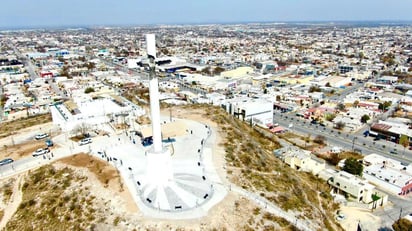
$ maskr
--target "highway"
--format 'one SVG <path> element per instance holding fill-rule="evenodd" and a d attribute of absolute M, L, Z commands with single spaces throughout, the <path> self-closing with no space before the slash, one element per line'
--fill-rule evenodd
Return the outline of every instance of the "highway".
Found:
<path fill-rule="evenodd" d="M 326 138 L 326 142 L 331 146 L 343 147 L 346 150 L 351 150 L 356 149 L 361 150 L 362 155 L 367 155 L 373 153 L 379 154 L 405 163 L 412 163 L 412 152 L 406 148 L 405 155 L 403 155 L 404 147 L 398 144 L 384 140 L 374 141 L 372 137 L 364 137 L 363 135 L 351 134 L 340 131 L 335 129 L 322 126 L 318 124 L 311 124 L 310 120 L 299 117 L 292 113 L 282 113 L 279 111 L 275 111 L 274 116 L 274 123 L 277 123 L 283 127 L 288 128 L 293 132 L 305 135 L 309 135 L 313 138 L 320 134 Z M 393 151 L 396 150 L 397 154 L 390 154 L 390 151 Z M 293 126 L 289 128 L 290 124 Z"/>

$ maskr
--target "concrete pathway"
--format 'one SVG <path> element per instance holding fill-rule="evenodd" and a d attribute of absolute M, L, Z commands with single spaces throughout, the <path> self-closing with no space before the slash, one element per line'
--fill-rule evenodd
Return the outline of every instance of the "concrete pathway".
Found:
<path fill-rule="evenodd" d="M 13 189 L 13 193 L 8 203 L 6 208 L 4 210 L 4 215 L 0 223 L 0 230 L 3 230 L 6 226 L 8 222 L 12 217 L 16 211 L 17 211 L 18 207 L 22 201 L 22 192 L 20 186 L 21 182 L 24 177 L 24 175 L 20 175 L 17 180 L 14 184 Z"/>

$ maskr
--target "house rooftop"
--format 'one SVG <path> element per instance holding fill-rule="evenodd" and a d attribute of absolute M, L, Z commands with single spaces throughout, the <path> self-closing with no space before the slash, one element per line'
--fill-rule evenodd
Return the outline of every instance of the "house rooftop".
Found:
<path fill-rule="evenodd" d="M 388 158 L 375 154 L 371 154 L 364 157 L 363 161 L 367 165 L 364 170 L 364 173 L 368 174 L 394 185 L 401 187 L 401 188 L 410 183 L 412 179 L 412 168 L 398 161 Z"/>

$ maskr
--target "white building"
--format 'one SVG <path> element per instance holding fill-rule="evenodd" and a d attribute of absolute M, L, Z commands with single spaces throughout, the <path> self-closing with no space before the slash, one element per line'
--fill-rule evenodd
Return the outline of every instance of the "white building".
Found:
<path fill-rule="evenodd" d="M 388 158 L 375 154 L 371 154 L 364 157 L 363 161 L 367 166 L 364 168 L 363 173 L 364 178 L 368 180 L 374 184 L 382 188 L 391 193 L 399 195 L 406 195 L 412 192 L 412 168 L 410 165 L 406 166 L 400 162 L 392 159 Z"/>
<path fill-rule="evenodd" d="M 290 150 L 282 155 L 285 163 L 289 165 L 290 167 L 295 169 L 297 170 L 301 170 L 306 172 L 310 172 L 315 175 L 316 175 L 321 171 L 325 169 L 326 165 L 324 160 L 320 159 L 313 155 L 312 156 L 310 151 L 308 151 L 299 149 L 297 150 Z"/>
<path fill-rule="evenodd" d="M 329 184 L 334 187 L 335 193 L 343 192 L 352 198 L 359 202 L 370 203 L 372 200 L 372 196 L 375 190 L 373 189 L 376 188 L 365 180 L 363 180 L 351 174 L 344 171 L 336 171 L 328 181 Z"/>
<path fill-rule="evenodd" d="M 243 120 L 250 121 L 254 124 L 259 124 L 265 126 L 268 124 L 273 123 L 273 103 L 264 99 L 259 99 L 244 97 L 236 98 L 227 101 L 225 107 L 226 105 L 226 111 L 230 114 Z"/>
<path fill-rule="evenodd" d="M 109 126 L 104 126 L 110 123 L 131 123 L 126 116 L 140 116 L 145 113 L 144 109 L 131 104 L 126 100 L 117 99 L 112 97 L 101 98 L 94 100 L 87 97 L 89 95 L 84 95 L 84 97 L 75 97 L 76 101 L 77 102 L 69 101 L 63 104 L 57 104 L 49 108 L 52 114 L 53 123 L 59 125 L 63 132 L 67 132 L 75 134 L 80 130 L 85 128 L 105 130 L 109 130 Z"/>

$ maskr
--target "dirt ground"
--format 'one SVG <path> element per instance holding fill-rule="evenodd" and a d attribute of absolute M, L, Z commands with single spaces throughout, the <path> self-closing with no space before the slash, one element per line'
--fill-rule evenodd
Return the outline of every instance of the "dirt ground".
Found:
<path fill-rule="evenodd" d="M 20 143 L 19 142 L 24 136 L 24 134 L 33 133 L 39 131 L 41 127 L 44 131 L 48 131 L 53 125 L 51 122 L 49 123 L 43 124 L 25 128 L 21 130 L 14 132 L 13 137 L 7 137 L 0 139 L 0 159 L 8 158 L 12 158 L 13 160 L 17 160 L 23 157 L 30 156 L 33 152 L 39 148 L 44 148 L 46 147 L 45 143 L 45 139 L 41 140 L 36 140 L 34 139 Z"/>
<path fill-rule="evenodd" d="M 375 216 L 368 211 L 370 210 L 360 209 L 361 208 L 348 207 L 342 206 L 340 210 L 342 214 L 344 214 L 346 218 L 340 222 L 341 226 L 346 230 L 357 230 L 358 222 L 361 221 L 361 228 L 365 229 L 366 230 L 378 230 L 381 226 L 381 220 L 380 218 Z"/>

